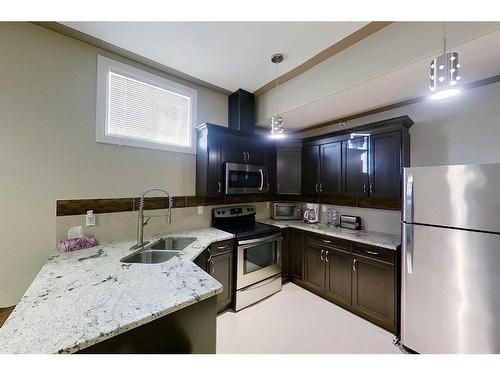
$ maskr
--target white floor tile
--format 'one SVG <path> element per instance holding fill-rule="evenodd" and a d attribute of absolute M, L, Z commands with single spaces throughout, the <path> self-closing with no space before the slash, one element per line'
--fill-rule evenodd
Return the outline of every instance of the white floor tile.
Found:
<path fill-rule="evenodd" d="M 286 283 L 282 291 L 256 304 L 238 312 L 229 311 L 220 315 L 217 319 L 217 354 L 342 354 L 349 353 L 370 354 L 382 354 L 401 353 L 392 343 L 393 335 L 386 331 L 360 318 L 292 283 Z"/>

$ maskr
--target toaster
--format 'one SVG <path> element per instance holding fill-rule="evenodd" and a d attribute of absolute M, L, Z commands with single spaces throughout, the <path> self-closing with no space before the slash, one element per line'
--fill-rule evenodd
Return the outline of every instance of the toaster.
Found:
<path fill-rule="evenodd" d="M 345 228 L 358 230 L 362 229 L 361 224 L 361 218 L 358 216 L 344 215 L 340 215 L 340 227 Z"/>

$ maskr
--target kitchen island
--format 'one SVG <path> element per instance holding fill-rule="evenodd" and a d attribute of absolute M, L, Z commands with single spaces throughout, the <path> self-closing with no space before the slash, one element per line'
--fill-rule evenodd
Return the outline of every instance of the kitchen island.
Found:
<path fill-rule="evenodd" d="M 233 235 L 214 228 L 205 228 L 156 236 L 148 240 L 153 241 L 162 237 L 195 237 L 196 240 L 175 257 L 163 263 L 153 264 L 123 263 L 119 260 L 133 252 L 130 248 L 136 242 L 132 241 L 103 245 L 92 248 L 53 256 L 47 261 L 6 322 L 0 329 L 0 353 L 73 353 L 84 350 L 129 331 L 186 309 L 188 315 L 193 316 L 191 306 L 207 300 L 206 304 L 213 305 L 213 329 L 215 329 L 215 296 L 222 291 L 223 286 L 191 261 L 213 242 L 231 239 Z"/>

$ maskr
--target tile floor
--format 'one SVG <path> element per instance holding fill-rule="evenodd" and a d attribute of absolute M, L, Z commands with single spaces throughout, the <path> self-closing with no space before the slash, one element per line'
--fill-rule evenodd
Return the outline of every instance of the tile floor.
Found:
<path fill-rule="evenodd" d="M 292 283 L 288 283 L 283 286 L 282 291 L 264 300 L 237 313 L 230 311 L 221 314 L 217 319 L 217 354 L 354 354 L 397 354 L 401 351 L 391 343 L 394 335 L 354 315 Z"/>

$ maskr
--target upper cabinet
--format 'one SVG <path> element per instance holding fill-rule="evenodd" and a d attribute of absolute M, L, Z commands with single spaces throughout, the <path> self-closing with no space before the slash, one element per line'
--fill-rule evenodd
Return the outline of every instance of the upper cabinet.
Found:
<path fill-rule="evenodd" d="M 397 200 L 401 199 L 402 173 L 403 167 L 409 166 L 409 129 L 413 122 L 408 116 L 400 117 L 370 124 L 336 133 L 308 139 L 303 141 L 304 146 L 302 152 L 302 194 L 311 194 L 360 198 L 371 198 Z"/>
<path fill-rule="evenodd" d="M 215 196 L 225 194 L 225 163 L 233 163 L 263 166 L 267 171 L 268 175 L 267 180 L 269 184 L 269 191 L 274 192 L 276 181 L 275 174 L 276 154 L 274 142 L 270 141 L 265 137 L 239 131 L 212 124 L 205 123 L 197 128 L 196 184 L 196 195 L 201 196 Z"/>
<path fill-rule="evenodd" d="M 283 144 L 281 142 L 277 144 L 276 153 L 276 194 L 301 194 L 301 158 L 302 153 L 300 141 L 296 142 Z"/>

